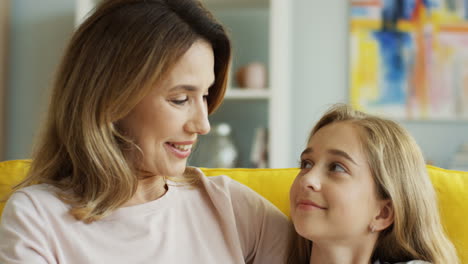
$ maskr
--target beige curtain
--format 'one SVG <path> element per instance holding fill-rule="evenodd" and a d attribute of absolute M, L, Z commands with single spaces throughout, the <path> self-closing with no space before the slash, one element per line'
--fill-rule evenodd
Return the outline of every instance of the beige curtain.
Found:
<path fill-rule="evenodd" d="M 5 106 L 6 101 L 5 97 L 6 97 L 7 57 L 8 40 L 9 22 L 9 0 L 0 0 L 0 160 L 4 160 L 5 148 L 5 129 L 6 131 L 5 122 L 6 116 L 5 112 L 6 104 Z"/>

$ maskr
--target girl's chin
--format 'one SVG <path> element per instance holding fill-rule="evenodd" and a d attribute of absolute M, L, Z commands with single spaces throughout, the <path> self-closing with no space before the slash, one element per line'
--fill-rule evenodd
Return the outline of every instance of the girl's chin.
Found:
<path fill-rule="evenodd" d="M 296 232 L 300 235 L 300 236 L 312 241 L 313 240 L 321 239 L 319 238 L 321 237 L 317 235 L 315 230 L 309 226 L 305 225 L 301 225 L 295 222 L 294 224 Z"/>

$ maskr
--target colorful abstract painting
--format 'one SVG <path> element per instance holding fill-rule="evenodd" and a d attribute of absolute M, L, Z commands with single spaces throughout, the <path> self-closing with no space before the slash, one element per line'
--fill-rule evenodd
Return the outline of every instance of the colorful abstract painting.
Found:
<path fill-rule="evenodd" d="M 355 108 L 372 113 L 380 114 L 399 119 L 416 119 L 447 120 L 468 119 L 468 0 L 351 0 L 350 41 L 350 102 Z"/>

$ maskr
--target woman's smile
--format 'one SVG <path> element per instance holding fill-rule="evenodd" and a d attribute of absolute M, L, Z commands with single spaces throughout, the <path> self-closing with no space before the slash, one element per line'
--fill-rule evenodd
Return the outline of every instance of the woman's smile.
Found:
<path fill-rule="evenodd" d="M 175 154 L 176 157 L 183 159 L 188 157 L 191 153 L 191 151 L 194 141 L 187 141 L 185 142 L 168 142 L 165 144 L 171 152 Z"/>

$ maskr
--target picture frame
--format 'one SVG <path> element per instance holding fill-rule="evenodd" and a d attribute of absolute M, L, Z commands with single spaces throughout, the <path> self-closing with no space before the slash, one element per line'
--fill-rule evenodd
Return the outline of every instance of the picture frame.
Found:
<path fill-rule="evenodd" d="M 352 106 L 360 110 L 400 120 L 461 121 L 468 121 L 468 52 L 466 48 L 468 41 L 468 1 L 429 0 L 425 1 L 406 0 L 396 1 L 368 0 L 351 0 L 350 20 L 349 99 Z"/>

